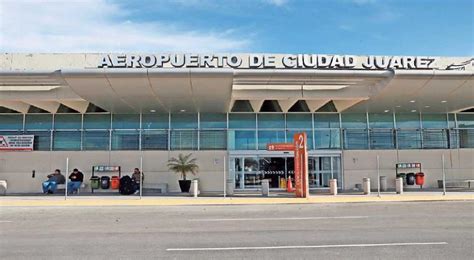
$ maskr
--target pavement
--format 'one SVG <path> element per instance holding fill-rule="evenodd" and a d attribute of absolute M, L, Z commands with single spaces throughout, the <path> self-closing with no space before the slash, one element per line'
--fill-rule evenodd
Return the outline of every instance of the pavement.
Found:
<path fill-rule="evenodd" d="M 174 196 L 144 196 L 141 198 L 138 196 L 106 196 L 94 195 L 68 196 L 67 199 L 63 196 L 50 196 L 46 195 L 42 196 L 4 196 L 0 197 L 0 207 L 9 206 L 121 206 L 170 206 L 193 205 L 250 205 L 257 204 L 261 205 L 270 204 L 311 204 L 334 203 L 351 203 L 374 202 L 445 201 L 469 201 L 474 200 L 474 192 L 448 192 L 445 196 L 440 192 L 406 192 L 402 194 L 388 193 L 381 193 L 380 198 L 375 192 L 368 195 L 362 195 L 361 193 L 341 194 L 336 196 L 324 194 L 314 194 L 307 198 L 295 198 L 293 194 L 287 193 L 274 193 L 267 197 L 263 197 L 256 194 L 251 194 L 237 195 L 232 197 L 202 196 L 195 198 L 188 195 L 184 196 L 182 194 Z"/>
<path fill-rule="evenodd" d="M 243 205 L 162 206 L 158 207 L 142 206 L 86 206 L 24 207 L 20 206 L 0 208 L 0 254 L 2 259 L 104 259 L 108 258 L 129 259 L 322 259 L 474 259 L 474 201 L 433 201 L 428 203 L 422 202 L 315 203 L 311 204 Z M 73 201 L 90 200 L 79 198 Z"/>

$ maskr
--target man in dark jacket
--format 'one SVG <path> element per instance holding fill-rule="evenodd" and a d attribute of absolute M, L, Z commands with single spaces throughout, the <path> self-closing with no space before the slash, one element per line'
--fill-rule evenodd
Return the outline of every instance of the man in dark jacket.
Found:
<path fill-rule="evenodd" d="M 43 189 L 43 193 L 53 194 L 56 190 L 57 186 L 57 184 L 63 184 L 65 183 L 65 179 L 64 175 L 62 175 L 59 169 L 56 169 L 54 173 L 47 175 L 48 180 L 44 181 L 42 185 Z"/>
<path fill-rule="evenodd" d="M 69 177 L 70 181 L 68 183 L 68 193 L 71 194 L 78 191 L 83 181 L 84 176 L 83 175 L 77 168 L 75 168 Z"/>

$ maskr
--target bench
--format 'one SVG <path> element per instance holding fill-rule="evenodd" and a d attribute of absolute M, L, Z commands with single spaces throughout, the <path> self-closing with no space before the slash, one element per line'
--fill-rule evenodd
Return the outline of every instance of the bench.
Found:
<path fill-rule="evenodd" d="M 58 184 L 57 186 L 57 190 L 65 190 L 66 188 L 66 184 Z M 83 190 L 88 186 L 83 182 L 80 187 L 77 191 L 77 194 L 79 194 L 81 189 Z"/>
<path fill-rule="evenodd" d="M 445 186 L 448 187 L 455 188 L 455 187 L 459 188 L 464 187 L 466 183 L 469 189 L 471 188 L 471 183 L 474 183 L 474 180 L 464 179 L 452 179 L 450 180 L 446 180 Z M 438 186 L 439 188 L 443 188 L 443 180 L 438 180 Z"/>
<path fill-rule="evenodd" d="M 143 192 L 147 191 L 148 192 L 158 192 L 164 194 L 164 193 L 168 193 L 168 184 L 166 183 L 144 183 L 142 189 Z"/>

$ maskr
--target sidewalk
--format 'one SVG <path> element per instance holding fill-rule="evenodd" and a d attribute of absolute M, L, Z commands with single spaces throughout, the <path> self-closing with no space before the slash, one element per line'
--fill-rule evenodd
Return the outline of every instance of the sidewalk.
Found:
<path fill-rule="evenodd" d="M 335 196 L 324 194 L 314 194 L 309 198 L 294 198 L 286 196 L 282 197 L 275 194 L 268 197 L 244 196 L 224 197 L 206 196 L 195 198 L 188 196 L 145 196 L 141 199 L 137 196 L 69 196 L 66 201 L 63 196 L 10 196 L 0 197 L 0 207 L 17 206 L 42 206 L 46 207 L 55 206 L 168 206 L 191 205 L 238 205 L 261 204 L 301 204 L 342 203 L 383 202 L 403 202 L 426 201 L 474 201 L 474 192 L 450 192 L 444 196 L 439 192 L 406 192 L 401 195 L 393 193 L 382 193 L 380 198 L 375 192 L 370 195 L 352 194 L 343 194 Z"/>

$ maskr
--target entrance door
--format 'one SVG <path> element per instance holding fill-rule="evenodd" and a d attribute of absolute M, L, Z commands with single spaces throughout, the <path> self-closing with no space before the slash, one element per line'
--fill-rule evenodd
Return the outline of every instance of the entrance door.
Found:
<path fill-rule="evenodd" d="M 261 187 L 261 179 L 270 179 L 270 188 L 283 190 L 286 189 L 287 181 L 290 176 L 293 181 L 294 188 L 294 158 L 290 155 L 282 155 L 274 156 L 266 154 L 267 155 L 252 155 L 230 156 L 230 178 L 234 180 L 235 189 L 246 190 L 257 189 Z M 329 187 L 329 180 L 332 178 L 338 179 L 338 186 L 342 188 L 341 158 L 338 153 L 333 155 L 318 156 L 310 155 L 308 158 L 309 189 L 325 188 Z"/>

